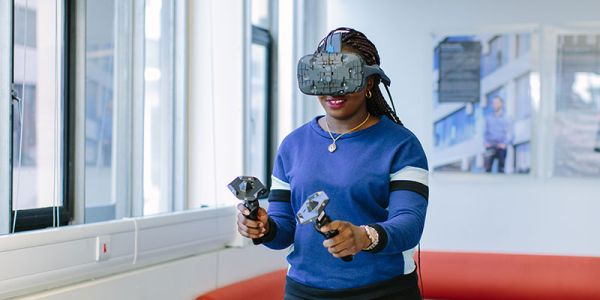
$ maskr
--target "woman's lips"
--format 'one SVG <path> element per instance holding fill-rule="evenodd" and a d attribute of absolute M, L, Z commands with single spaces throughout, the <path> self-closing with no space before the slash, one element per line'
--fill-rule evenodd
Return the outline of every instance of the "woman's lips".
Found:
<path fill-rule="evenodd" d="M 326 100 L 328 107 L 332 109 L 341 109 L 344 105 L 346 101 L 343 97 L 327 97 Z"/>

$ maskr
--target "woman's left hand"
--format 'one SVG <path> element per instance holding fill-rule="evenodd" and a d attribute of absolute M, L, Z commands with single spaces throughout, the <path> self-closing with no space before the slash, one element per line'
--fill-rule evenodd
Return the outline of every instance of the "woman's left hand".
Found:
<path fill-rule="evenodd" d="M 372 243 L 364 229 L 359 226 L 356 226 L 349 222 L 343 221 L 334 221 L 320 228 L 323 233 L 328 231 L 337 230 L 339 234 L 334 237 L 323 242 L 323 245 L 334 257 L 339 258 L 355 254 L 359 252 L 364 248 L 368 247 Z"/>

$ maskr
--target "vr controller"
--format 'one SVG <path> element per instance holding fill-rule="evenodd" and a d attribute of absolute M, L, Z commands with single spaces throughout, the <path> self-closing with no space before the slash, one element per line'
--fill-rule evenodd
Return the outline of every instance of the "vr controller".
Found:
<path fill-rule="evenodd" d="M 239 176 L 234 179 L 227 186 L 232 193 L 240 200 L 244 201 L 244 207 L 246 207 L 250 213 L 247 218 L 254 221 L 258 220 L 258 199 L 262 196 L 267 193 L 267 190 L 260 180 L 258 178 L 251 176 Z"/>
<path fill-rule="evenodd" d="M 244 201 L 244 207 L 248 209 L 250 213 L 247 217 L 248 218 L 255 221 L 258 220 L 259 203 L 258 199 L 267 193 L 268 191 L 259 179 L 255 177 L 249 176 L 239 176 L 234 179 L 228 186 L 231 192 L 240 200 Z M 254 244 L 258 244 L 260 242 L 253 240 Z"/>
<path fill-rule="evenodd" d="M 258 209 L 259 207 L 258 198 L 266 194 L 267 190 L 260 180 L 258 178 L 250 176 L 239 176 L 234 179 L 228 186 L 231 192 L 240 200 L 244 201 L 244 205 L 250 212 L 248 218 L 252 220 L 258 220 Z"/>
<path fill-rule="evenodd" d="M 329 197 L 322 190 L 309 196 L 302 206 L 297 214 L 297 218 L 300 223 L 303 224 L 314 222 L 314 228 L 327 239 L 333 238 L 339 234 L 338 230 L 333 230 L 323 233 L 320 228 L 332 222 L 331 218 L 326 214 L 325 209 L 329 201 Z M 349 262 L 353 260 L 353 256 L 346 256 L 341 259 L 346 262 Z"/>

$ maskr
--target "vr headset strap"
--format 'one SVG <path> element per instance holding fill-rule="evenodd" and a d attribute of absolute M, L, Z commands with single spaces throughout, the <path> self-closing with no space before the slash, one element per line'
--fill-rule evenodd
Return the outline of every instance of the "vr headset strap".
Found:
<path fill-rule="evenodd" d="M 327 38 L 326 42 L 325 51 L 328 53 L 340 53 L 341 51 L 341 43 L 342 45 L 341 38 L 342 34 L 340 33 L 334 33 Z"/>

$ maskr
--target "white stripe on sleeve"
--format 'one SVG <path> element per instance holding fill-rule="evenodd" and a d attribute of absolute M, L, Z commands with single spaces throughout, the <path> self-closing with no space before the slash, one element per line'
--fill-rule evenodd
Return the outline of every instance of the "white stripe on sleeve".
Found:
<path fill-rule="evenodd" d="M 413 272 L 414 271 L 416 267 L 414 259 L 414 255 L 416 247 L 413 248 L 402 252 L 404 261 L 404 274 L 409 274 Z"/>
<path fill-rule="evenodd" d="M 390 175 L 390 181 L 412 181 L 420 183 L 428 186 L 428 176 L 429 172 L 427 170 L 417 167 L 407 166 L 396 172 Z"/>
<path fill-rule="evenodd" d="M 271 190 L 290 190 L 290 184 L 283 181 L 272 175 L 271 178 Z"/>

